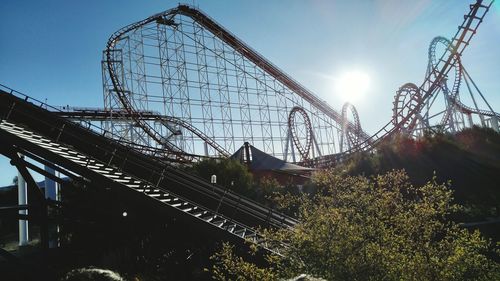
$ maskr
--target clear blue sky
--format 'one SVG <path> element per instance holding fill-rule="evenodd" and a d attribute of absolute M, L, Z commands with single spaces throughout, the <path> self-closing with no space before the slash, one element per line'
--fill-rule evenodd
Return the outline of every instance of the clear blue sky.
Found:
<path fill-rule="evenodd" d="M 397 88 L 405 82 L 421 83 L 426 69 L 428 44 L 436 35 L 453 36 L 468 9 L 469 1 L 394 0 L 386 1 L 279 0 L 267 1 L 196 0 L 186 2 L 197 6 L 335 108 L 340 110 L 343 102 L 336 93 L 332 78 L 348 71 L 362 71 L 370 75 L 371 85 L 365 96 L 356 103 L 363 128 L 370 133 L 375 132 L 390 119 L 393 97 Z M 100 62 L 102 51 L 109 36 L 119 28 L 153 14 L 177 6 L 177 1 L 83 0 L 79 1 L 27 1 L 1 0 L 0 7 L 2 22 L 0 26 L 0 83 L 55 105 L 102 106 L 102 94 Z M 487 16 L 472 44 L 464 53 L 463 63 L 495 109 L 500 109 L 500 0 Z M 4 158 L 0 158 L 0 186 L 10 182 L 15 172 Z"/>

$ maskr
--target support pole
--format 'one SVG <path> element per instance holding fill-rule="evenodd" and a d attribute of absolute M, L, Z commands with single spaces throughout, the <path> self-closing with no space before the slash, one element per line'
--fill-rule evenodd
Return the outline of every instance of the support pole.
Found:
<path fill-rule="evenodd" d="M 312 137 L 315 148 L 316 146 L 316 151 L 318 155 L 318 156 L 322 156 L 322 154 L 319 146 L 314 134 L 312 134 Z"/>
<path fill-rule="evenodd" d="M 474 104 L 475 108 L 478 113 L 481 123 L 481 124 L 484 128 L 485 125 L 485 122 L 484 117 L 480 112 L 479 108 L 473 94 L 467 78 L 469 76 L 465 75 L 463 77 L 470 95 Z M 472 128 L 472 125 L 471 126 Z"/>
<path fill-rule="evenodd" d="M 286 143 L 284 151 L 284 161 L 287 162 L 288 162 L 288 150 L 290 138 L 290 129 L 288 129 L 287 132 Z"/>
<path fill-rule="evenodd" d="M 17 181 L 18 189 L 18 205 L 27 205 L 28 201 L 27 192 L 27 188 L 26 183 L 23 177 L 19 171 L 18 173 L 18 183 Z M 28 245 L 29 241 L 28 225 L 28 221 L 24 219 L 20 219 L 19 222 L 19 246 L 24 246 Z M 19 209 L 19 214 L 24 215 L 28 215 L 28 210 L 26 209 L 21 209 L 20 211 Z"/>
<path fill-rule="evenodd" d="M 248 142 L 245 142 L 244 145 L 245 152 L 245 156 L 244 163 L 248 166 L 252 165 L 251 164 L 252 158 L 251 160 L 250 151 L 250 146 Z"/>
<path fill-rule="evenodd" d="M 38 198 L 34 201 L 39 201 L 38 206 L 31 204 L 30 207 L 30 211 L 33 215 L 33 211 L 40 215 L 40 237 L 41 245 L 44 250 L 48 248 L 48 214 L 47 203 L 45 199 L 44 194 L 42 194 L 35 181 L 24 164 L 22 157 L 24 157 L 14 152 L 10 154 L 9 158 L 11 158 L 11 164 L 15 166 L 25 182 L 24 186 L 28 186 L 26 187 L 26 194 L 28 189 L 33 193 L 30 193 Z"/>
<path fill-rule="evenodd" d="M 469 125 L 469 126 L 471 129 L 474 125 L 472 117 L 472 113 L 467 113 L 466 116 L 467 114 Z M 482 122 L 483 124 L 485 123 L 483 122 Z"/>
<path fill-rule="evenodd" d="M 483 100 L 484 101 L 491 112 L 495 112 L 488 102 L 487 101 L 480 90 L 479 89 L 476 84 L 472 79 L 468 73 L 465 69 L 464 67 L 463 70 L 465 74 L 473 85 L 476 90 L 480 95 Z"/>
<path fill-rule="evenodd" d="M 493 115 L 490 119 L 490 123 L 492 128 L 495 132 L 500 132 L 499 126 L 499 122 L 498 117 L 494 116 Z"/>
<path fill-rule="evenodd" d="M 290 144 L 290 148 L 292 159 L 292 163 L 296 163 L 296 159 L 295 155 L 294 146 L 292 139 L 292 134 L 290 128 L 288 131 L 287 142 L 287 146 L 288 148 L 288 143 Z M 287 153 L 288 155 L 288 150 Z"/>
<path fill-rule="evenodd" d="M 295 157 L 295 152 L 294 145 L 291 139 L 290 140 L 291 153 L 292 159 L 292 163 L 297 163 L 296 156 Z"/>
<path fill-rule="evenodd" d="M 53 168 L 45 164 L 44 169 L 49 175 L 52 175 L 52 178 L 46 175 L 44 183 L 45 183 L 45 198 L 49 200 L 59 201 L 61 200 L 59 192 L 60 192 L 60 183 L 53 180 L 54 177 L 60 178 L 60 173 Z M 48 247 L 53 248 L 59 247 L 59 226 L 57 225 L 51 226 L 47 225 Z"/>
<path fill-rule="evenodd" d="M 57 183 L 49 177 L 45 176 L 45 198 L 57 201 L 59 200 L 59 184 Z M 44 169 L 46 172 L 52 175 L 57 176 L 56 171 L 52 168 L 48 166 L 45 166 Z"/>

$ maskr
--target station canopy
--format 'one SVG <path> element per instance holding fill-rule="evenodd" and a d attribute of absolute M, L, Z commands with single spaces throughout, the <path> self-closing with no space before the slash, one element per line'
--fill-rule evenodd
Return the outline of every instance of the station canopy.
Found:
<path fill-rule="evenodd" d="M 311 168 L 303 167 L 299 165 L 288 163 L 280 159 L 266 153 L 256 148 L 249 143 L 245 143 L 242 147 L 235 152 L 230 158 L 240 161 L 242 163 L 247 164 L 250 170 L 258 171 L 259 170 L 275 170 L 291 172 L 297 173 L 314 171 L 315 169 Z M 247 155 L 247 146 L 249 155 Z"/>

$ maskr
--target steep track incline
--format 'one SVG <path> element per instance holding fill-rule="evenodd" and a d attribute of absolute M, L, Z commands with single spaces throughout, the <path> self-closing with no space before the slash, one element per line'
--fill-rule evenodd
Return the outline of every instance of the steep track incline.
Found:
<path fill-rule="evenodd" d="M 177 168 L 127 147 L 114 140 L 59 116 L 45 109 L 47 105 L 9 89 L 3 88 L 0 91 L 0 140 L 2 148 L 1 153 L 12 159 L 19 153 L 41 162 L 61 167 L 61 171 L 76 180 L 80 180 L 99 187 L 112 187 L 134 195 L 137 200 L 148 200 L 152 204 L 160 205 L 174 216 L 207 229 L 221 236 L 241 241 L 250 240 L 269 250 L 278 251 L 278 249 L 269 247 L 255 229 L 260 226 L 265 227 L 292 227 L 297 221 L 219 186 L 212 185 Z"/>

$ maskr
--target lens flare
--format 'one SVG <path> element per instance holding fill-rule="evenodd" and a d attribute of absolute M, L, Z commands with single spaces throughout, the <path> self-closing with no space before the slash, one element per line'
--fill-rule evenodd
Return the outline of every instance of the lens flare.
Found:
<path fill-rule="evenodd" d="M 365 95 L 369 88 L 370 82 L 370 77 L 366 73 L 359 71 L 350 71 L 343 74 L 335 81 L 335 85 L 336 91 L 340 98 L 345 102 L 351 102 L 359 101 Z"/>

